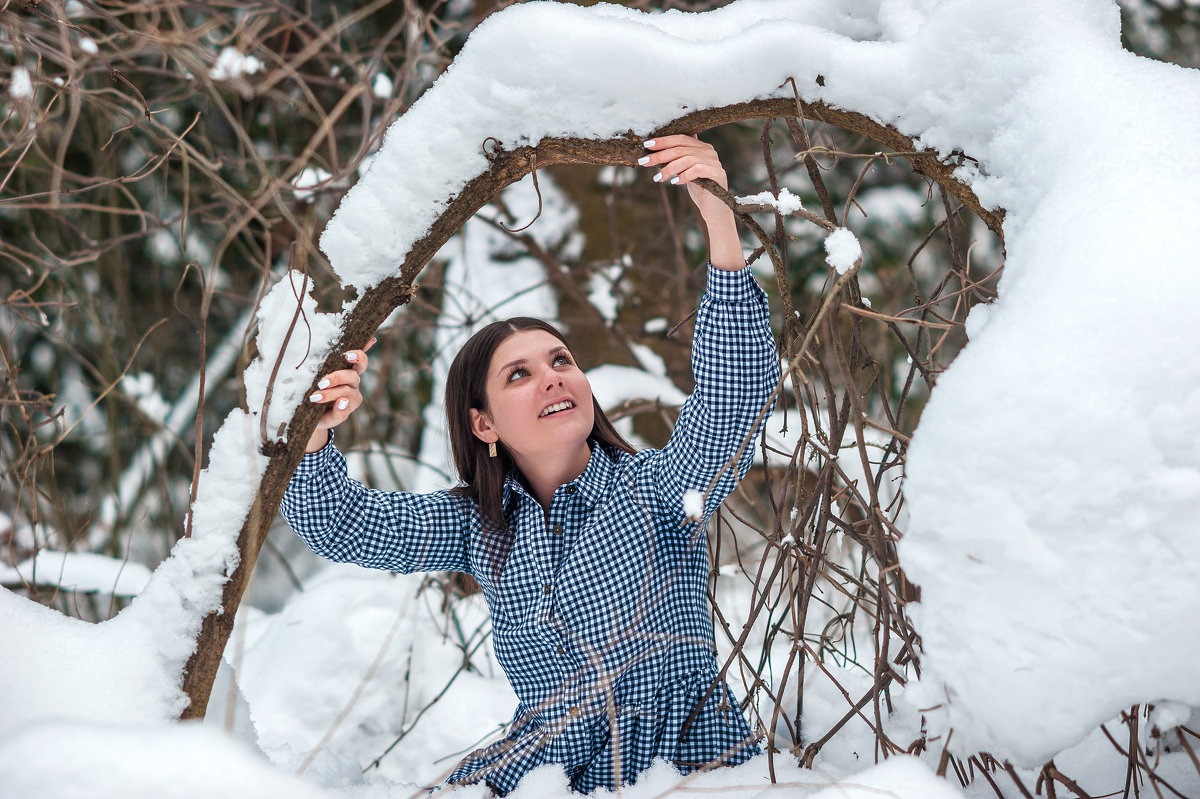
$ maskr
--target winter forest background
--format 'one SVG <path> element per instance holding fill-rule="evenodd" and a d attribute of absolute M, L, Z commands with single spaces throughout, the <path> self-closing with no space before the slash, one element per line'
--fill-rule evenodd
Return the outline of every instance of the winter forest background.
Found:
<path fill-rule="evenodd" d="M 487 608 L 462 575 L 388 575 L 319 561 L 276 519 L 255 562 L 206 708 L 185 708 L 163 670 L 190 658 L 177 636 L 213 588 L 189 573 L 170 601 L 146 591 L 151 574 L 193 529 L 199 470 L 228 473 L 204 507 L 237 493 L 241 467 L 208 461 L 213 434 L 232 410 L 262 399 L 246 369 L 268 338 L 256 340 L 256 314 L 273 286 L 313 296 L 320 311 L 336 311 L 364 293 L 345 286 L 317 242 L 344 195 L 365 174 L 389 127 L 445 72 L 475 28 L 507 2 L 358 2 L 0 1 L 0 668 L 0 795 L 204 796 L 230 790 L 289 796 L 410 796 L 448 774 L 461 754 L 501 731 L 516 703 L 489 651 Z M 783 114 L 716 125 L 702 135 L 720 151 L 742 212 L 745 247 L 770 298 L 782 357 L 795 365 L 752 472 L 710 525 L 713 607 L 720 659 L 770 754 L 746 766 L 682 780 L 667 768 L 650 771 L 628 796 L 719 790 L 752 795 L 774 784 L 828 796 L 1200 796 L 1200 696 L 1130 694 L 1123 674 L 1162 673 L 1197 692 L 1196 666 L 1179 666 L 1172 653 L 1197 651 L 1195 572 L 1133 586 L 1183 615 L 1173 634 L 1146 627 L 1098 671 L 1082 671 L 1033 644 L 1009 638 L 991 610 L 1026 603 L 1028 585 L 1013 576 L 1002 593 L 985 583 L 974 630 L 938 665 L 945 676 L 1022 651 L 1086 689 L 1081 700 L 1113 711 L 1084 727 L 1050 707 L 1027 713 L 1011 685 L 959 707 L 1012 704 L 1016 718 L 951 716 L 960 746 L 924 717 L 938 702 L 907 687 L 921 677 L 923 582 L 906 565 L 908 445 L 941 374 L 985 324 L 1013 249 L 996 206 L 950 187 L 953 170 L 973 162 L 969 151 L 931 159 L 913 139 L 864 136 L 865 125 Z M 372 486 L 430 490 L 452 482 L 438 415 L 445 365 L 470 331 L 493 318 L 526 314 L 558 320 L 611 417 L 644 446 L 663 444 L 690 384 L 690 317 L 702 289 L 705 244 L 683 191 L 657 184 L 614 148 L 587 153 L 586 164 L 549 164 L 494 196 L 434 257 L 378 331 L 364 407 L 337 436 L 358 474 Z M 1121 0 L 1121 45 L 1153 60 L 1200 69 L 1200 5 L 1192 0 Z M 1129 185 L 1150 162 L 1195 164 L 1192 127 L 1153 151 L 1136 138 L 1141 117 L 1127 117 Z M 1149 339 L 1130 350 L 1165 373 L 1193 354 Z M 305 361 L 321 322 L 306 308 L 283 355 Z M 843 1 L 828 14 L 842 22 L 906 4 Z M 539 772 L 521 790 L 531 797 L 566 793 L 561 777 Z M 625 3 L 640 11 L 716 9 L 725 2 Z M 1064 549 L 1066 584 L 1099 565 Z M 1095 622 L 1064 616 L 1063 627 L 1137 624 L 1118 610 Z M 1167 211 L 1131 204 L 1121 212 L 1132 229 Z M 1131 505 L 1121 521 L 1132 531 L 1155 525 L 1152 513 Z M 468 97 L 447 107 L 447 127 L 477 113 Z M 1183 478 L 1167 490 L 1171 502 L 1193 502 L 1194 486 Z M 931 564 L 928 547 L 911 555 L 923 575 L 959 566 Z M 841 227 L 853 232 L 849 257 L 826 238 Z M 1084 118 L 1072 127 L 1082 153 L 1096 134 Z M 977 406 L 981 425 L 1003 411 L 1001 398 Z M 293 321 L 282 293 L 271 293 L 275 320 Z M 1108 466 L 1073 477 L 1103 485 Z M 178 715 L 206 716 L 205 725 L 168 723 Z M 1073 496 L 1071 480 L 1045 489 Z M 1028 453 L 1035 484 L 1041 453 Z M 990 741 L 1026 741 L 989 752 Z M 1122 210 L 1121 195 L 1095 199 Z"/>

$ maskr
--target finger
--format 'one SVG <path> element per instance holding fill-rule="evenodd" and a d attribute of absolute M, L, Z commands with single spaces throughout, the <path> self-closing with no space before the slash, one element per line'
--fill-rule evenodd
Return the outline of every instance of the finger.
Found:
<path fill-rule="evenodd" d="M 676 178 L 688 170 L 694 170 L 698 169 L 708 175 L 713 175 L 716 171 L 715 167 L 693 156 L 685 156 L 674 159 L 665 165 L 661 171 L 654 176 L 654 182 L 661 182 L 666 181 L 674 183 L 679 182 Z"/>
<path fill-rule="evenodd" d="M 317 384 L 316 389 L 321 390 L 331 389 L 343 386 L 347 386 L 357 389 L 361 383 L 361 375 L 355 369 L 344 369 L 328 373 Z"/>
<path fill-rule="evenodd" d="M 681 185 L 687 184 L 701 178 L 711 179 L 726 188 L 727 177 L 723 169 L 715 168 L 708 164 L 700 163 L 684 169 L 671 178 L 671 183 Z"/>
<path fill-rule="evenodd" d="M 365 350 L 351 350 L 346 352 L 344 356 L 347 361 L 351 363 L 353 369 L 360 374 L 366 371 L 368 363 L 368 359 Z"/>
<path fill-rule="evenodd" d="M 377 338 L 372 336 L 363 348 L 363 352 L 369 351 L 377 342 Z"/>
<path fill-rule="evenodd" d="M 639 158 L 638 164 L 642 166 L 651 166 L 664 164 L 682 157 L 692 157 L 708 161 L 714 164 L 720 164 L 719 158 L 714 148 L 702 142 L 692 141 L 690 145 L 684 145 L 658 149 Z"/>
<path fill-rule="evenodd" d="M 326 404 L 328 408 L 325 415 L 329 416 L 330 412 L 343 412 L 342 420 L 362 403 L 362 396 L 358 389 L 351 386 L 342 385 L 328 388 L 312 393 L 308 398 L 310 402 L 317 404 Z"/>
<path fill-rule="evenodd" d="M 672 147 L 682 146 L 707 145 L 699 140 L 695 135 L 679 134 L 662 136 L 642 142 L 643 146 L 649 150 L 659 150 Z"/>

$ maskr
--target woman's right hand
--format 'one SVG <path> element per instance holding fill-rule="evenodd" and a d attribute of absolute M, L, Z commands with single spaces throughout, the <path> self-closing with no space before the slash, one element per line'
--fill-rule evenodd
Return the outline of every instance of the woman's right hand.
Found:
<path fill-rule="evenodd" d="M 368 367 L 367 352 L 377 340 L 373 337 L 362 350 L 351 350 L 344 354 L 349 367 L 326 374 L 318 384 L 318 391 L 309 396 L 309 402 L 325 404 L 326 408 L 306 446 L 306 453 L 316 453 L 328 443 L 330 430 L 343 422 L 362 404 L 363 398 L 360 391 L 361 377 Z"/>

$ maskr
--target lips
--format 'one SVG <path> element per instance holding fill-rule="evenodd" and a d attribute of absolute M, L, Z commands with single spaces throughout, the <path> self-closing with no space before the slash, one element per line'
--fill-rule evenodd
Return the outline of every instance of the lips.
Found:
<path fill-rule="evenodd" d="M 539 414 L 539 418 L 544 418 L 554 413 L 565 410 L 573 409 L 575 405 L 571 400 L 561 400 L 544 408 Z"/>

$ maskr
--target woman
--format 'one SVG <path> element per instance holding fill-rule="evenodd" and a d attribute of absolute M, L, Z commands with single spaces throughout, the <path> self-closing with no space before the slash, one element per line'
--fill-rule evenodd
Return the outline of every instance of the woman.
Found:
<path fill-rule="evenodd" d="M 740 450 L 780 376 L 765 296 L 746 269 L 732 211 L 692 181 L 706 177 L 726 186 L 726 176 L 713 148 L 688 135 L 647 141 L 642 165 L 660 168 L 653 180 L 686 185 L 709 231 L 709 283 L 697 314 L 693 350 L 696 384 L 664 449 L 635 452 L 607 421 L 562 335 L 547 323 L 525 318 L 492 323 L 470 339 L 449 369 L 446 400 L 452 451 L 463 486 L 426 495 L 369 490 L 346 476 L 345 463 L 328 433 L 362 402 L 358 381 L 368 362 L 365 350 L 346 353 L 352 367 L 326 375 L 312 401 L 329 404 L 285 495 L 282 510 L 297 533 L 321 556 L 399 571 L 456 570 L 475 576 L 491 611 L 496 655 L 520 700 L 508 737 L 465 758 L 448 781 L 485 783 L 502 796 L 529 770 L 544 763 L 560 763 L 578 792 L 632 781 L 656 758 L 665 758 L 685 773 L 710 763 L 739 764 L 759 752 L 735 698 L 719 678 L 706 587 L 710 570 L 703 523 L 750 467 L 754 446 Z M 700 518 L 684 509 L 687 492 L 706 492 Z"/>

